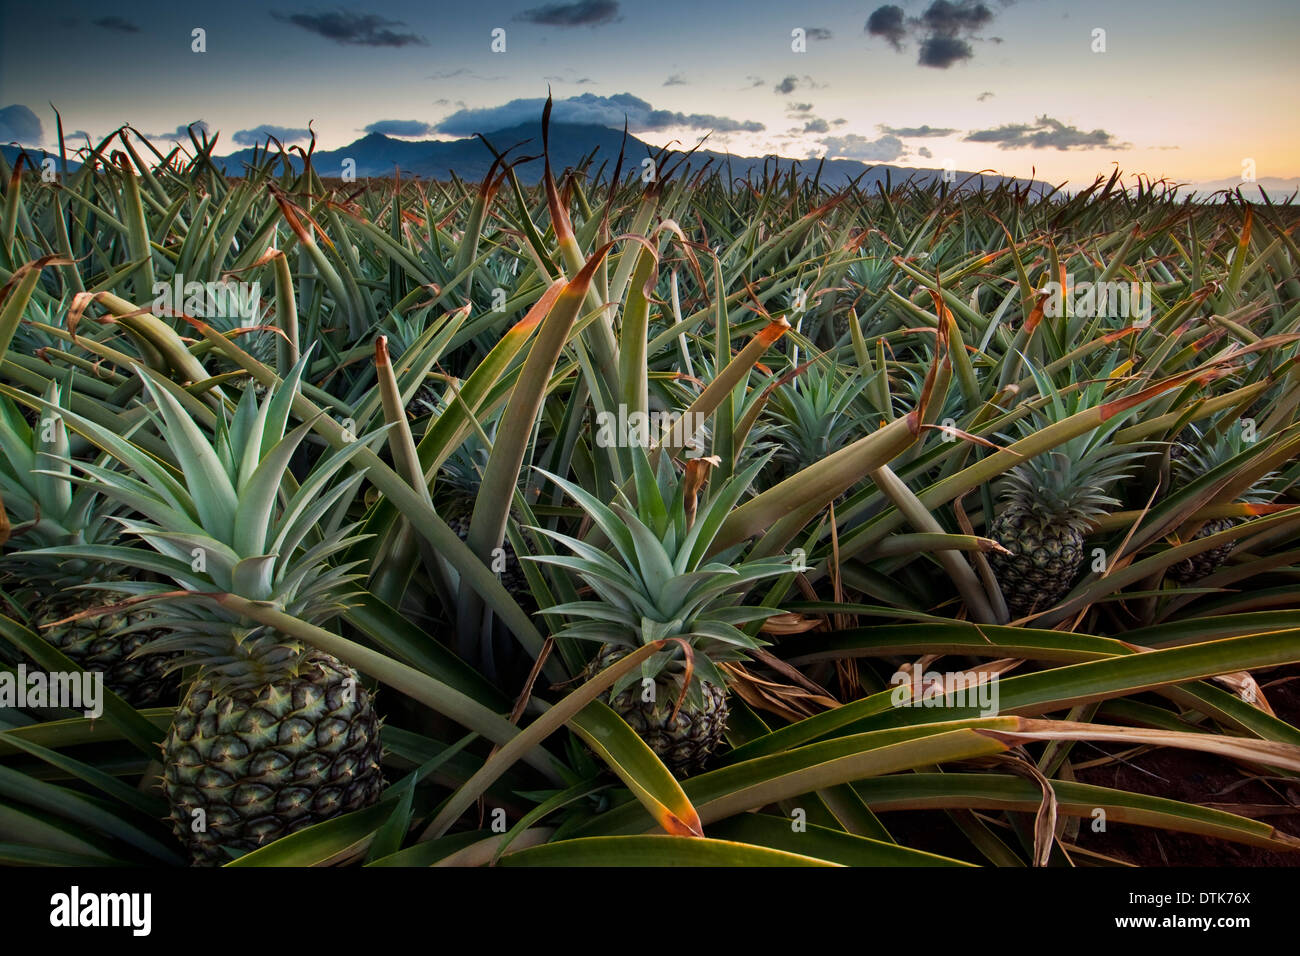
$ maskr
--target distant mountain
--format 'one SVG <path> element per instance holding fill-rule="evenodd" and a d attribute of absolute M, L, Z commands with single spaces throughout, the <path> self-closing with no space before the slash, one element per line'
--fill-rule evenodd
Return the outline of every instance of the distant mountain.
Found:
<path fill-rule="evenodd" d="M 13 168 L 19 154 L 26 153 L 32 169 L 40 169 L 43 160 L 48 156 L 54 159 L 56 172 L 60 170 L 57 152 L 51 153 L 36 147 L 24 147 L 9 145 L 2 145 L 0 151 L 9 170 Z M 80 163 L 73 159 L 68 158 L 68 171 L 74 171 L 80 168 Z"/>
<path fill-rule="evenodd" d="M 1283 178 L 1277 177 L 1262 177 L 1254 182 L 1244 182 L 1239 177 L 1194 183 L 1184 188 L 1188 191 L 1195 191 L 1199 199 L 1204 200 L 1211 194 L 1225 190 L 1231 192 L 1239 189 L 1245 200 L 1256 202 L 1261 201 L 1261 190 L 1273 202 L 1284 202 L 1300 193 L 1300 177 Z"/>
<path fill-rule="evenodd" d="M 452 173 L 471 182 L 484 178 L 494 157 L 477 137 L 444 141 L 410 141 L 371 133 L 340 149 L 316 151 L 312 160 L 318 172 L 328 178 L 341 175 L 345 158 L 355 161 L 355 174 L 362 178 L 387 178 L 399 169 L 403 177 L 449 179 Z M 594 171 L 604 164 L 606 174 L 611 172 L 624 137 L 621 131 L 596 125 L 553 123 L 550 129 L 551 159 L 556 172 L 576 165 L 595 150 Z M 923 186 L 942 176 L 944 170 L 869 163 L 848 159 L 827 160 L 821 168 L 821 182 L 836 189 L 859 177 L 859 185 L 868 192 L 887 178 L 895 185 L 911 180 Z M 1274 202 L 1285 202 L 1300 191 L 1300 178 L 1261 177 L 1256 183 L 1242 183 L 1239 178 L 1189 183 L 1181 191 L 1205 202 L 1216 192 L 1240 190 L 1246 201 L 1261 201 L 1261 190 Z M 818 160 L 796 160 L 780 157 L 745 157 L 701 149 L 692 154 L 688 164 L 697 171 L 708 161 L 739 179 L 760 175 L 764 167 L 774 165 L 784 173 L 794 165 L 810 177 L 817 172 Z M 494 147 L 503 151 L 520 143 L 510 157 L 541 156 L 541 123 L 528 123 L 486 134 Z M 630 134 L 626 141 L 623 176 L 641 171 L 641 160 L 656 155 L 660 150 Z M 240 175 L 254 158 L 255 150 L 246 148 L 215 160 L 230 175 Z M 35 169 L 46 155 L 58 157 L 39 148 L 2 145 L 0 152 L 11 169 L 19 153 L 26 152 Z M 1011 181 L 1023 184 L 1030 181 L 958 171 L 955 182 L 973 187 Z M 540 157 L 515 166 L 521 181 L 531 184 L 540 181 L 543 165 Z M 1036 192 L 1052 188 L 1042 181 L 1032 181 Z M 301 160 L 295 152 L 289 159 L 296 169 L 301 169 Z M 668 165 L 683 155 L 676 149 L 669 154 Z M 69 158 L 69 170 L 77 170 L 81 164 Z M 1075 187 L 1062 190 L 1066 195 L 1077 191 Z"/>
<path fill-rule="evenodd" d="M 354 161 L 356 177 L 390 177 L 399 169 L 404 177 L 447 179 L 453 171 L 462 179 L 477 181 L 488 173 L 494 157 L 477 137 L 445 141 L 407 141 L 372 133 L 339 150 L 317 150 L 312 161 L 317 172 L 326 177 L 341 175 L 345 159 Z M 552 123 L 549 132 L 552 167 L 557 171 L 576 166 L 595 150 L 594 171 L 603 163 L 610 174 L 624 139 L 621 131 L 597 125 Z M 821 169 L 821 182 L 836 189 L 859 177 L 862 188 L 870 189 L 887 178 L 896 185 L 910 179 L 924 186 L 943 175 L 944 170 L 936 168 L 910 168 L 845 159 L 827 160 Z M 520 181 L 531 184 L 539 181 L 543 171 L 541 123 L 528 123 L 485 134 L 495 148 L 502 151 L 522 143 L 510 153 L 510 157 L 539 157 L 515 166 Z M 795 165 L 810 177 L 817 172 L 818 160 L 796 160 L 780 157 L 745 157 L 701 149 L 689 157 L 690 168 L 698 170 L 709 160 L 738 179 L 760 175 L 764 167 L 777 166 L 783 173 Z M 624 149 L 623 176 L 640 171 L 642 160 L 658 155 L 659 149 L 629 134 Z M 228 174 L 237 175 L 254 160 L 255 151 L 249 147 L 218 160 Z M 982 183 L 991 187 L 1014 178 L 958 172 L 955 181 L 974 188 Z M 682 156 L 682 151 L 673 149 L 664 165 L 669 165 Z M 295 154 L 290 158 L 296 168 L 301 168 L 301 159 Z M 1049 188 L 1045 183 L 1034 181 L 1037 189 Z"/>
<path fill-rule="evenodd" d="M 357 178 L 388 178 L 399 169 L 403 177 L 448 180 L 453 172 L 463 180 L 478 181 L 487 175 L 493 160 L 492 152 L 478 138 L 414 141 L 392 138 L 377 133 L 365 136 L 340 149 L 315 151 L 313 158 L 314 169 L 325 178 L 342 176 L 345 160 L 352 160 Z M 622 131 L 597 125 L 552 123 L 549 132 L 552 166 L 557 172 L 576 166 L 594 152 L 593 172 L 604 163 L 607 176 L 624 147 L 624 177 L 641 171 L 643 159 L 657 155 L 661 150 L 629 134 L 624 146 Z M 822 165 L 820 182 L 837 189 L 858 178 L 860 187 L 870 192 L 887 178 L 894 186 L 910 180 L 925 186 L 944 175 L 940 168 L 913 168 L 833 158 Z M 818 172 L 818 160 L 795 160 L 777 156 L 747 157 L 700 149 L 687 160 L 695 172 L 711 159 L 713 168 L 728 170 L 732 179 L 758 178 L 766 167 L 788 172 L 793 165 L 810 178 Z M 495 148 L 502 151 L 512 147 L 510 158 L 536 157 L 515 167 L 521 181 L 532 185 L 540 181 L 543 172 L 541 123 L 529 123 L 485 134 Z M 245 148 L 214 160 L 229 175 L 241 175 L 256 157 L 265 158 L 265 150 Z M 957 171 L 954 182 L 973 188 L 1027 180 Z M 22 148 L 4 145 L 0 150 L 11 168 Z M 28 147 L 28 157 L 37 168 L 46 151 Z M 672 150 L 664 161 L 667 168 L 683 157 L 682 150 Z M 295 151 L 287 157 L 296 170 L 302 167 L 301 156 Z M 1045 183 L 1034 181 L 1036 191 L 1050 189 Z M 79 168 L 79 164 L 69 159 L 69 169 Z"/>

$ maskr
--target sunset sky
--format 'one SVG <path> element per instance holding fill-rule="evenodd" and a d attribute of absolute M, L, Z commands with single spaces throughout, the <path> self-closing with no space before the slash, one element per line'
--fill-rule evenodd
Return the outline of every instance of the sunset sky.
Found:
<path fill-rule="evenodd" d="M 322 148 L 342 147 L 370 130 L 422 139 L 461 136 L 537 118 L 549 84 L 557 102 L 556 119 L 629 127 L 646 142 L 692 144 L 712 129 L 709 147 L 744 155 L 832 156 L 916 166 L 982 169 L 1079 185 L 1115 168 L 1196 183 L 1240 178 L 1244 161 L 1253 158 L 1258 178 L 1283 179 L 1300 176 L 1300 70 L 1296 61 L 1300 6 L 1295 0 L 1173 0 L 1070 2 L 1063 0 L 919 0 L 891 5 L 810 0 L 706 0 L 437 3 L 391 0 L 375 5 L 321 6 L 274 0 L 270 5 L 230 0 L 200 14 L 173 2 L 0 2 L 0 141 L 49 146 L 56 140 L 52 103 L 62 112 L 65 130 L 101 136 L 124 123 L 171 140 L 183 125 L 200 120 L 222 133 L 223 153 L 251 143 L 265 126 L 287 140 L 302 136 L 310 120 Z M 206 52 L 192 52 L 192 29 L 206 30 Z M 793 29 L 805 30 L 807 52 L 791 50 Z M 491 51 L 493 29 L 505 30 L 505 53 Z M 1105 52 L 1094 52 L 1096 29 L 1104 30 Z"/>

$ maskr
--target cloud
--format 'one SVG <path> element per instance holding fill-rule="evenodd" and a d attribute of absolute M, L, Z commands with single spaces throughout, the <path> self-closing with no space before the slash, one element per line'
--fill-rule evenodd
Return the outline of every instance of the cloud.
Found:
<path fill-rule="evenodd" d="M 829 132 L 830 126 L 826 120 L 821 118 L 814 118 L 806 123 L 803 129 L 803 133 L 825 133 Z"/>
<path fill-rule="evenodd" d="M 662 85 L 666 86 L 687 85 L 687 82 L 680 73 L 675 73 L 667 78 Z"/>
<path fill-rule="evenodd" d="M 753 75 L 747 75 L 746 78 L 750 88 L 754 88 L 765 85 L 765 80 L 761 77 Z"/>
<path fill-rule="evenodd" d="M 848 134 L 843 136 L 822 138 L 819 142 L 825 149 L 827 156 L 834 158 L 847 158 L 860 160 L 889 162 L 900 158 L 905 151 L 904 145 L 900 139 L 888 134 L 872 141 L 858 134 Z"/>
<path fill-rule="evenodd" d="M 239 145 L 248 146 L 259 145 L 266 141 L 268 137 L 273 137 L 283 143 L 288 143 L 309 138 L 310 130 L 303 128 L 290 128 L 266 124 L 262 124 L 256 127 L 235 132 L 231 137 L 233 142 Z"/>
<path fill-rule="evenodd" d="M 996 95 L 991 91 L 983 91 L 975 98 L 980 102 L 984 102 L 994 97 Z"/>
<path fill-rule="evenodd" d="M 925 38 L 921 43 L 918 65 L 946 69 L 954 63 L 972 58 L 974 54 L 971 45 L 963 39 L 940 35 L 934 35 Z"/>
<path fill-rule="evenodd" d="M 0 109 L 0 142 L 16 141 L 25 145 L 37 145 L 44 141 L 44 133 L 41 121 L 31 109 L 21 104 L 14 104 Z"/>
<path fill-rule="evenodd" d="M 709 114 L 687 114 L 666 110 L 656 110 L 646 101 L 629 93 L 607 96 L 585 93 L 580 95 L 554 101 L 551 121 L 559 123 L 590 124 L 622 129 L 625 119 L 631 131 L 647 131 L 678 127 L 713 130 L 720 133 L 739 132 L 762 132 L 765 128 L 764 124 Z M 436 131 L 448 134 L 469 136 L 477 132 L 489 132 L 522 124 L 540 122 L 545 102 L 542 98 L 514 99 L 501 106 L 474 109 L 462 108 L 436 124 Z"/>
<path fill-rule="evenodd" d="M 868 34 L 884 38 L 895 50 L 902 51 L 905 40 L 910 37 L 918 42 L 918 65 L 945 70 L 956 63 L 971 59 L 975 55 L 970 39 L 985 39 L 979 34 L 994 21 L 995 14 L 986 4 L 976 0 L 934 0 L 918 17 L 906 17 L 900 7 L 890 4 L 879 7 L 869 16 L 865 29 Z M 1002 42 L 1000 37 L 990 37 L 990 42 Z M 1004 7 L 1015 0 L 1001 0 Z"/>
<path fill-rule="evenodd" d="M 1044 115 L 1029 124 L 1008 124 L 994 128 L 972 131 L 964 139 L 969 142 L 992 143 L 1005 150 L 1029 148 L 1039 149 L 1054 148 L 1060 151 L 1102 149 L 1119 150 L 1131 148 L 1132 144 L 1117 142 L 1113 134 L 1101 129 L 1084 131 Z"/>
<path fill-rule="evenodd" d="M 918 127 L 896 128 L 881 124 L 877 126 L 882 132 L 903 138 L 917 138 L 940 137 L 951 135 L 959 130 L 948 128 L 935 128 L 925 125 Z"/>
<path fill-rule="evenodd" d="M 525 10 L 516 16 L 515 20 L 541 25 L 565 27 L 586 26 L 596 26 L 615 21 L 618 17 L 619 7 L 617 0 L 579 0 L 572 3 L 553 3 Z"/>
<path fill-rule="evenodd" d="M 333 12 L 284 14 L 272 11 L 272 17 L 283 22 L 287 22 L 340 44 L 379 47 L 403 47 L 413 45 L 424 45 L 428 42 L 419 35 L 408 32 L 400 32 L 390 28 L 407 26 L 403 21 L 391 20 L 372 14 L 356 13 L 341 9 Z"/>
<path fill-rule="evenodd" d="M 811 27 L 806 29 L 805 35 L 808 40 L 823 41 L 831 39 L 833 35 L 831 30 L 821 27 Z"/>
<path fill-rule="evenodd" d="M 985 4 L 968 0 L 959 0 L 955 3 L 945 0 L 935 0 L 920 18 L 925 27 L 939 35 L 954 36 L 961 32 L 974 33 L 990 23 L 994 15 Z"/>
<path fill-rule="evenodd" d="M 138 25 L 119 16 L 107 16 L 91 21 L 92 24 L 101 28 L 114 31 L 128 33 L 139 33 L 140 29 Z"/>
<path fill-rule="evenodd" d="M 798 84 L 798 78 L 794 75 L 788 75 L 773 87 L 775 92 L 788 95 L 796 89 Z"/>
<path fill-rule="evenodd" d="M 902 42 L 906 35 L 906 30 L 903 10 L 895 5 L 884 5 L 873 11 L 866 22 L 864 29 L 870 35 L 883 37 L 897 50 L 902 50 Z"/>
<path fill-rule="evenodd" d="M 206 121 L 199 120 L 189 124 L 182 124 L 176 127 L 174 131 L 151 134 L 146 134 L 149 139 L 176 140 L 189 143 L 189 129 L 192 125 L 200 138 L 211 129 Z"/>
<path fill-rule="evenodd" d="M 421 121 L 411 120 L 380 120 L 367 125 L 362 131 L 368 134 L 375 134 L 403 138 L 410 138 L 430 135 L 436 131 L 433 125 Z"/>
<path fill-rule="evenodd" d="M 926 147 L 920 147 L 917 151 L 918 155 L 923 158 L 932 158 L 933 155 L 930 149 Z"/>
<path fill-rule="evenodd" d="M 788 102 L 786 108 L 789 113 L 809 113 L 815 105 L 811 103 L 796 102 Z"/>

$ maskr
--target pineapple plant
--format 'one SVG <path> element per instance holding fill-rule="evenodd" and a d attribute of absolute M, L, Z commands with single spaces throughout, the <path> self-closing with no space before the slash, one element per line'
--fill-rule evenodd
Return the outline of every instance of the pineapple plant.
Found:
<path fill-rule="evenodd" d="M 742 660 L 761 643 L 739 627 L 779 613 L 776 609 L 742 605 L 743 596 L 758 580 L 789 572 L 789 562 L 778 558 L 751 559 L 732 566 L 744 545 L 707 556 L 723 520 L 762 466 L 760 461 L 719 488 L 706 503 L 697 500 L 712 461 L 702 458 L 688 461 L 681 479 L 667 455 L 662 455 L 654 472 L 643 449 L 633 449 L 636 502 L 620 492 L 611 506 L 572 483 L 543 471 L 579 505 L 596 530 L 611 542 L 611 551 L 549 529 L 538 529 L 572 552 L 572 556 L 536 555 L 528 559 L 562 567 L 589 587 L 593 597 L 554 606 L 547 613 L 578 619 L 558 635 L 601 644 L 587 668 L 589 677 L 642 645 L 675 638 L 614 684 L 603 698 L 672 770 L 683 775 L 699 770 L 721 743 L 728 719 L 726 662 Z"/>
<path fill-rule="evenodd" d="M 1120 414 L 1090 431 L 1015 466 L 1004 476 L 1000 493 L 1002 504 L 987 533 L 1008 552 L 991 552 L 988 557 L 1009 611 L 1018 617 L 1053 607 L 1071 589 L 1085 558 L 1084 542 L 1094 519 L 1120 503 L 1110 493 L 1116 483 L 1129 476 L 1128 465 L 1148 453 L 1132 446 L 1112 444 L 1113 435 L 1126 418 Z M 1019 424 L 1022 439 L 1097 402 L 1104 381 L 1085 389 L 1068 402 L 1043 378 L 1037 375 L 1041 392 L 1049 396 L 1048 404 Z"/>
<path fill-rule="evenodd" d="M 425 308 L 412 315 L 404 316 L 392 311 L 385 317 L 381 334 L 385 336 L 392 358 L 397 359 L 421 341 L 428 328 L 430 310 Z M 412 422 L 418 421 L 440 412 L 442 407 L 436 384 L 426 379 L 420 383 L 406 403 L 405 411 Z"/>
<path fill-rule="evenodd" d="M 469 534 L 471 516 L 491 450 L 490 443 L 496 435 L 496 419 L 485 423 L 483 434 L 474 429 L 449 455 L 439 472 L 438 485 L 445 493 L 440 499 L 439 513 L 462 541 L 466 541 Z M 504 566 L 499 573 L 500 582 L 522 608 L 535 608 L 536 604 L 514 547 L 508 537 L 502 541 L 503 561 Z"/>
<path fill-rule="evenodd" d="M 1230 427 L 1221 430 L 1212 428 L 1203 433 L 1194 426 L 1189 426 L 1187 437 L 1174 444 L 1170 449 L 1171 486 L 1175 489 L 1185 486 L 1243 453 L 1247 448 L 1240 425 L 1234 422 Z M 1184 559 L 1169 567 L 1166 573 L 1169 578 L 1179 584 L 1190 584 L 1215 572 L 1224 564 L 1236 546 L 1235 540 Z M 1208 519 L 1193 536 L 1195 540 L 1226 531 L 1241 520 L 1230 516 Z M 1271 476 L 1266 476 L 1240 495 L 1239 500 L 1249 503 L 1268 500 Z"/>
<path fill-rule="evenodd" d="M 103 616 L 81 617 L 82 612 L 116 602 L 112 593 L 92 586 L 113 580 L 113 573 L 103 563 L 77 558 L 62 560 L 32 554 L 38 549 L 61 546 L 110 544 L 117 541 L 121 530 L 113 518 L 122 510 L 120 503 L 106 499 L 91 487 L 74 488 L 68 458 L 71 448 L 64 419 L 66 390 L 52 383 L 45 393 L 46 410 L 30 424 L 14 402 L 0 396 L 0 492 L 14 533 L 9 541 L 15 550 L 4 559 L 6 588 L 12 601 L 25 611 L 34 630 L 84 670 L 102 673 L 106 687 L 135 707 L 148 707 L 174 699 L 179 688 L 175 676 L 167 674 L 166 655 L 136 653 L 161 636 L 149 612 L 139 609 L 119 609 Z"/>
<path fill-rule="evenodd" d="M 783 477 L 812 465 L 860 437 L 867 429 L 861 415 L 854 414 L 854 402 L 862 392 L 863 384 L 856 374 L 842 375 L 836 365 L 818 361 L 791 382 L 774 389 L 768 402 L 768 416 L 773 425 L 766 436 L 778 442 L 774 459 L 781 467 Z"/>
<path fill-rule="evenodd" d="M 250 620 L 214 601 L 214 595 L 229 594 L 264 603 L 310 624 L 324 625 L 344 607 L 354 576 L 331 560 L 357 539 L 340 523 L 363 474 L 334 481 L 364 440 L 321 458 L 299 485 L 288 470 L 289 461 L 311 428 L 309 422 L 285 432 L 306 354 L 280 388 L 268 388 L 261 402 L 246 388 L 229 423 L 221 415 L 210 440 L 169 392 L 142 373 L 158 431 L 181 465 L 176 473 L 95 424 L 79 419 L 77 427 L 126 466 L 123 472 L 83 463 L 76 466 L 106 495 L 129 504 L 141 517 L 116 520 L 152 550 L 99 545 L 52 549 L 45 553 L 110 561 L 169 577 L 172 583 L 120 582 L 111 587 L 134 596 L 169 633 L 154 646 L 179 655 L 170 668 L 194 666 L 195 675 L 163 741 L 163 786 L 174 834 L 187 846 L 196 865 L 215 865 L 310 825 L 375 803 L 383 787 L 379 722 L 372 698 L 350 666 L 290 635 Z"/>

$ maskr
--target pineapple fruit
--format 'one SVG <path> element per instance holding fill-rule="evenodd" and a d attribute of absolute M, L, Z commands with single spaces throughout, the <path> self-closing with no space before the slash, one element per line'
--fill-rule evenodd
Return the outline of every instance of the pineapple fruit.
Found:
<path fill-rule="evenodd" d="M 169 471 L 120 438 L 82 419 L 77 425 L 127 467 L 125 471 L 78 465 L 104 494 L 126 501 L 144 517 L 118 520 L 152 549 L 93 547 L 52 549 L 154 571 L 172 579 L 170 584 L 121 583 L 115 589 L 135 593 L 170 633 L 156 647 L 181 654 L 171 667 L 194 665 L 198 669 L 163 742 L 163 786 L 174 834 L 187 845 L 196 865 L 220 864 L 284 835 L 376 802 L 383 788 L 379 723 L 371 696 L 349 666 L 298 639 L 227 610 L 207 595 L 227 593 L 267 604 L 311 624 L 323 625 L 341 610 L 354 577 L 331 559 L 355 541 L 350 527 L 335 528 L 332 513 L 350 501 L 362 475 L 334 480 L 364 441 L 322 458 L 298 485 L 291 480 L 287 464 L 311 427 L 308 422 L 286 433 L 289 413 L 306 355 L 286 381 L 258 403 L 253 388 L 246 388 L 231 421 L 219 420 L 211 441 L 170 393 L 145 376 L 158 430 L 180 465 L 180 473 Z"/>
<path fill-rule="evenodd" d="M 590 587 L 594 597 L 548 608 L 548 613 L 578 619 L 559 635 L 602 644 L 586 671 L 589 677 L 637 648 L 664 639 L 678 638 L 613 684 L 605 699 L 673 771 L 684 775 L 699 770 L 722 742 L 728 715 L 726 675 L 719 664 L 744 659 L 760 643 L 737 627 L 779 613 L 774 609 L 741 605 L 742 597 L 758 580 L 788 572 L 788 561 L 766 557 L 733 565 L 740 548 L 706 557 L 723 520 L 764 462 L 759 462 L 717 490 L 707 502 L 697 500 L 711 462 L 704 458 L 688 461 L 684 478 L 679 479 L 666 453 L 654 474 L 643 449 L 634 449 L 636 503 L 620 493 L 610 507 L 576 485 L 552 475 L 548 476 L 576 501 L 613 550 L 603 551 L 587 542 L 545 529 L 537 529 L 572 551 L 572 557 L 539 555 L 528 559 L 560 566 Z"/>
<path fill-rule="evenodd" d="M 992 552 L 988 558 L 1009 611 L 1015 618 L 1050 609 L 1069 592 L 1085 560 L 1085 540 L 1094 519 L 1120 503 L 1108 492 L 1122 479 L 1128 477 L 1127 467 L 1147 453 L 1126 445 L 1113 445 L 1110 439 L 1125 419 L 1118 415 L 1097 428 L 1014 467 L 1004 476 L 1001 491 L 1003 506 L 989 526 L 988 534 L 1010 553 Z M 1052 401 L 1020 427 L 1024 437 L 1063 419 L 1096 400 L 1100 390 L 1089 389 L 1068 403 L 1045 381 L 1039 382 Z"/>
<path fill-rule="evenodd" d="M 1187 485 L 1242 453 L 1246 448 L 1239 425 L 1235 424 L 1225 430 L 1210 430 L 1207 435 L 1190 426 L 1186 439 L 1175 444 L 1170 448 L 1171 484 L 1175 489 Z M 1167 569 L 1166 574 L 1172 581 L 1181 584 L 1190 584 L 1217 571 L 1226 561 L 1237 545 L 1234 540 L 1182 560 Z M 1196 540 L 1225 531 L 1237 524 L 1240 519 L 1229 517 L 1208 519 L 1192 537 Z M 1270 499 L 1267 488 L 1271 480 L 1266 476 L 1238 497 L 1242 502 L 1256 502 Z"/>
<path fill-rule="evenodd" d="M 74 488 L 69 461 L 70 445 L 63 414 L 62 389 L 52 384 L 45 394 L 46 409 L 31 423 L 11 400 L 0 397 L 0 447 L 4 453 L 0 468 L 0 490 L 14 533 L 11 542 L 16 552 L 6 557 L 6 570 L 6 589 L 12 601 L 25 611 L 34 630 L 84 670 L 103 673 L 105 686 L 134 707 L 149 707 L 175 699 L 179 682 L 167 672 L 167 656 L 135 653 L 161 636 L 148 612 L 124 608 L 103 616 L 77 617 L 81 612 L 117 602 L 112 592 L 84 587 L 114 577 L 101 563 L 75 558 L 60 560 L 31 554 L 35 549 L 67 545 L 115 543 L 120 530 L 112 518 L 121 510 L 119 503 L 106 500 L 91 487 Z"/>

